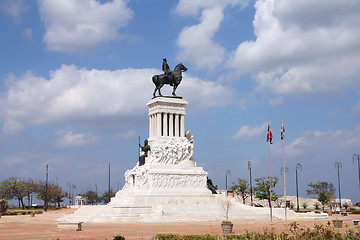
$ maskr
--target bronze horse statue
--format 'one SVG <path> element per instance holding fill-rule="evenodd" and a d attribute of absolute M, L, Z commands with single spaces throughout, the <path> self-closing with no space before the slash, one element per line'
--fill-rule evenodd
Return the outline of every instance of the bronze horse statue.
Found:
<path fill-rule="evenodd" d="M 175 92 L 182 79 L 182 72 L 188 71 L 187 70 L 187 68 L 181 63 L 179 63 L 171 73 L 172 74 L 167 75 L 163 74 L 158 75 L 154 75 L 152 78 L 152 80 L 155 85 L 155 89 L 153 94 L 154 98 L 157 90 L 159 92 L 159 96 L 162 96 L 160 89 L 166 84 L 168 84 L 171 86 L 173 86 L 173 90 L 172 95 L 175 96 L 176 96 Z"/>

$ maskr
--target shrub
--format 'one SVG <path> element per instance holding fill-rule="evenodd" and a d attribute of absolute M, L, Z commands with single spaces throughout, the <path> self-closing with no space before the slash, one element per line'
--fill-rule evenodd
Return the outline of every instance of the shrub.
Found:
<path fill-rule="evenodd" d="M 349 205 L 346 201 L 343 205 L 343 206 L 346 210 L 349 206 Z"/>
<path fill-rule="evenodd" d="M 360 209 L 351 209 L 350 207 L 350 212 L 353 214 L 360 214 Z"/>
<path fill-rule="evenodd" d="M 305 201 L 302 205 L 302 206 L 305 210 L 308 206 L 306 202 Z"/>
<path fill-rule="evenodd" d="M 314 205 L 315 209 L 319 209 L 320 205 L 318 202 L 315 202 Z"/>
<path fill-rule="evenodd" d="M 273 230 L 269 231 L 267 229 L 262 233 L 251 233 L 247 232 L 246 234 L 236 235 L 215 236 L 209 235 L 185 235 L 163 234 L 159 234 L 154 237 L 155 240 L 228 240 L 235 239 L 250 240 L 254 239 L 258 240 L 277 239 L 285 240 L 304 239 L 348 239 L 346 240 L 360 239 L 360 229 L 356 232 L 349 230 L 344 233 L 337 232 L 331 226 L 329 221 L 326 226 L 321 224 L 317 225 L 315 224 L 312 231 L 310 228 L 300 228 L 298 223 L 294 222 L 289 225 L 289 233 L 284 232 L 280 233 L 275 233 Z"/>
<path fill-rule="evenodd" d="M 113 240 L 125 240 L 125 237 L 119 235 L 115 235 L 117 236 L 114 236 Z"/>

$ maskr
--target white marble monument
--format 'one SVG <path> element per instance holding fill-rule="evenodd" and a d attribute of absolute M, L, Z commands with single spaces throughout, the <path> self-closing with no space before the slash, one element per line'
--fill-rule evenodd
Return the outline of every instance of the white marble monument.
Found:
<path fill-rule="evenodd" d="M 140 166 L 139 162 L 131 169 L 125 172 L 125 185 L 107 205 L 95 206 L 83 206 L 73 214 L 62 217 L 57 221 L 64 222 L 112 222 L 116 221 L 123 222 L 127 221 L 156 222 L 199 221 L 219 221 L 225 219 L 226 211 L 226 206 L 230 206 L 228 213 L 230 220 L 240 220 L 269 219 L 269 208 L 258 208 L 244 205 L 240 199 L 214 194 L 207 188 L 207 173 L 202 167 L 198 167 L 192 157 L 194 149 L 194 138 L 190 131 L 185 132 L 185 107 L 188 103 L 181 98 L 167 97 L 156 97 L 148 102 L 149 112 L 149 134 L 148 143 L 150 147 L 144 164 Z M 292 211 L 288 211 L 288 219 L 311 218 L 316 217 L 321 219 L 328 215 L 298 214 Z M 273 209 L 273 217 L 280 219 L 284 217 L 284 209 Z"/>

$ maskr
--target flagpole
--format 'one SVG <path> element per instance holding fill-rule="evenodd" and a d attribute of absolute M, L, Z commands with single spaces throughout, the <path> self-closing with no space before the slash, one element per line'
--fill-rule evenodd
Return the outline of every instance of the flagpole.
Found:
<path fill-rule="evenodd" d="M 271 187 L 272 183 L 271 176 L 271 166 L 270 149 L 271 141 L 269 138 L 269 178 L 270 184 L 269 191 L 270 189 L 269 198 L 270 216 L 270 220 L 272 224 L 272 210 L 271 199 L 272 201 L 271 194 Z M 270 118 L 268 121 L 268 131 L 270 131 L 271 133 L 270 124 Z M 270 139 L 270 136 L 269 137 Z"/>
<path fill-rule="evenodd" d="M 284 137 L 283 133 L 284 129 L 283 122 L 283 117 L 282 115 L 281 122 L 281 133 L 282 145 L 283 161 L 283 169 L 284 185 L 284 199 L 285 205 L 284 203 L 285 217 L 285 222 L 287 225 L 287 217 L 286 194 L 286 169 L 285 165 L 284 148 Z"/>

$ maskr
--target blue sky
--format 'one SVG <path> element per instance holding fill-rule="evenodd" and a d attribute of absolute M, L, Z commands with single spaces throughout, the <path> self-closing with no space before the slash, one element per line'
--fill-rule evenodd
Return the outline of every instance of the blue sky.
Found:
<path fill-rule="evenodd" d="M 341 197 L 360 201 L 357 164 L 352 164 L 353 153 L 360 154 L 360 80 L 360 17 L 360 2 L 355 0 L 340 1 L 228 0 L 130 1 L 60 0 L 3 0 L 0 4 L 0 90 L 1 121 L 0 150 L 1 178 L 16 176 L 44 179 L 46 164 L 49 164 L 49 177 L 52 182 L 58 181 L 65 189 L 68 183 L 76 184 L 78 193 L 91 189 L 105 190 L 107 186 L 107 167 L 110 162 L 112 187 L 116 189 L 124 183 L 124 172 L 135 165 L 138 159 L 138 135 L 143 140 L 148 137 L 148 120 L 146 103 L 151 99 L 154 87 L 150 77 L 161 72 L 162 59 L 166 57 L 171 68 L 181 61 L 188 69 L 177 91 L 187 102 L 186 129 L 191 130 L 195 138 L 194 158 L 220 188 L 225 188 L 225 172 L 230 169 L 232 182 L 237 178 L 248 179 L 247 162 L 252 161 L 253 179 L 269 175 L 268 145 L 266 141 L 267 120 L 270 119 L 275 142 L 271 147 L 272 175 L 281 178 L 282 146 L 280 139 L 281 116 L 284 116 L 285 133 L 285 158 L 289 173 L 287 180 L 287 193 L 295 196 L 295 165 L 300 162 L 304 170 L 299 176 L 301 196 L 306 197 L 307 183 L 321 181 L 331 182 L 337 187 L 336 162 L 342 162 L 341 181 Z M 283 194 L 283 182 L 281 179 L 275 189 L 277 194 Z M 171 89 L 165 85 L 162 93 L 170 95 Z"/>

